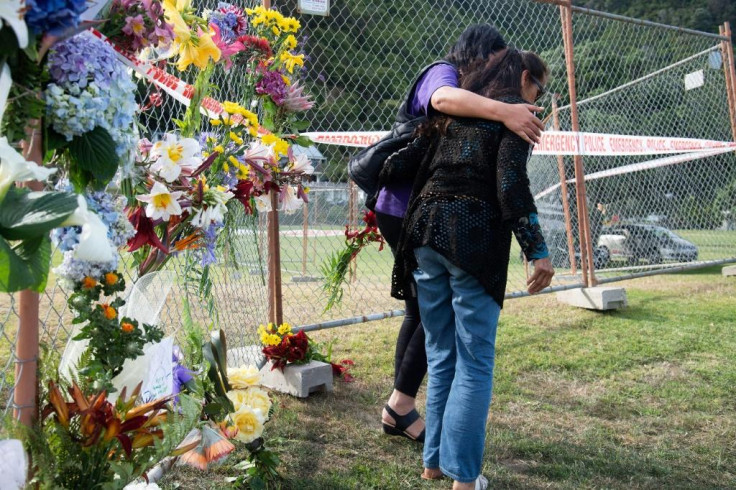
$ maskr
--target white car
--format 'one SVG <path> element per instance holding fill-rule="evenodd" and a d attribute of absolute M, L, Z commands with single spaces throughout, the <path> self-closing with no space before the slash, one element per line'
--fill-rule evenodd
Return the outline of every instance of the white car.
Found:
<path fill-rule="evenodd" d="M 611 260 L 625 260 L 635 266 L 642 258 L 651 264 L 658 264 L 664 261 L 681 261 L 688 262 L 698 260 L 698 250 L 696 246 L 670 230 L 661 226 L 640 224 L 619 224 L 604 228 L 598 240 L 598 247 L 606 249 Z"/>

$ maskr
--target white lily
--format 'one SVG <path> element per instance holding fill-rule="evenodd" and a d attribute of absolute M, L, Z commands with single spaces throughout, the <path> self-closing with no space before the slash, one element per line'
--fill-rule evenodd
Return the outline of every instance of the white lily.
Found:
<path fill-rule="evenodd" d="M 271 198 L 269 194 L 263 194 L 254 198 L 256 209 L 260 212 L 271 212 Z"/>
<path fill-rule="evenodd" d="M 182 210 L 178 200 L 184 192 L 181 191 L 171 192 L 165 185 L 159 182 L 155 182 L 149 194 L 135 196 L 140 201 L 148 203 L 146 207 L 146 216 L 154 220 L 159 218 L 167 222 L 172 215 L 180 215 Z"/>
<path fill-rule="evenodd" d="M 10 145 L 6 137 L 0 138 L 0 201 L 3 200 L 11 185 L 15 182 L 20 182 L 34 180 L 43 181 L 47 180 L 50 175 L 57 171 L 55 168 L 48 168 L 42 167 L 31 161 L 28 161 Z"/>
<path fill-rule="evenodd" d="M 192 219 L 192 225 L 203 228 L 207 227 L 211 223 L 222 223 L 224 220 L 224 216 L 227 212 L 227 208 L 226 203 L 235 195 L 231 192 L 219 187 L 209 190 L 206 197 L 208 204 L 207 209 L 197 209 Z"/>
<path fill-rule="evenodd" d="M 305 175 L 310 175 L 314 172 L 314 168 L 311 163 L 311 162 L 307 156 L 303 154 L 299 154 L 292 163 L 291 167 L 288 171 L 293 172 L 301 173 Z"/>
<path fill-rule="evenodd" d="M 6 106 L 8 97 L 11 87 L 12 83 L 12 79 L 10 70 L 7 64 L 3 62 L 0 68 L 0 120 L 2 120 Z"/>
<path fill-rule="evenodd" d="M 21 10 L 25 7 L 23 0 L 4 0 L 0 2 L 0 18 L 8 24 L 15 34 L 20 48 L 22 49 L 27 47 L 28 43 L 28 30 L 24 18 L 24 14 Z"/>
<path fill-rule="evenodd" d="M 115 251 L 108 238 L 108 231 L 107 227 L 101 220 L 97 214 L 88 210 L 86 199 L 82 196 L 78 194 L 78 208 L 59 226 L 82 226 L 82 231 L 79 237 L 79 242 L 74 252 L 74 257 L 77 259 L 92 262 L 109 262 L 113 260 Z"/>
<path fill-rule="evenodd" d="M 244 157 L 246 161 L 249 160 L 254 161 L 259 164 L 264 161 L 267 162 L 273 162 L 275 159 L 275 154 L 272 147 L 264 144 L 259 141 L 253 141 L 247 146 Z"/>
<path fill-rule="evenodd" d="M 301 208 L 302 202 L 297 196 L 297 191 L 293 186 L 287 185 L 282 189 L 280 197 L 281 203 L 281 210 L 289 214 Z"/>
<path fill-rule="evenodd" d="M 201 150 L 199 143 L 194 138 L 186 138 L 178 139 L 174 134 L 166 134 L 163 140 L 156 142 L 151 149 L 151 156 L 156 159 L 155 163 L 150 167 L 168 182 L 172 182 L 177 179 L 183 170 L 190 172 L 194 170 L 202 163 L 202 159 L 199 157 Z"/>

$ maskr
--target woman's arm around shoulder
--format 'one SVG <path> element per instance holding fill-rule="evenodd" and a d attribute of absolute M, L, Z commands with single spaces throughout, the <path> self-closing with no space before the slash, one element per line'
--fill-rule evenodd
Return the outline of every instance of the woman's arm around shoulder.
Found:
<path fill-rule="evenodd" d="M 525 141 L 529 143 L 538 142 L 544 127 L 543 123 L 535 116 L 534 112 L 541 112 L 544 108 L 529 104 L 510 104 L 491 99 L 457 87 L 443 86 L 434 91 L 431 97 L 431 104 L 433 109 L 451 116 L 470 117 L 499 121 Z"/>

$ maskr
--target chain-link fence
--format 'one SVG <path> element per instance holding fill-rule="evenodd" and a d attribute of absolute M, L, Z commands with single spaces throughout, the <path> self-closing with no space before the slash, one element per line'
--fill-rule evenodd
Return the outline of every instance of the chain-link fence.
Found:
<path fill-rule="evenodd" d="M 442 57 L 466 25 L 482 22 L 494 23 L 513 46 L 536 51 L 550 65 L 549 91 L 559 94 L 556 126 L 551 117 L 547 129 L 572 130 L 572 119 L 560 6 L 526 0 L 389 0 L 355 0 L 332 3 L 329 17 L 298 14 L 296 0 L 272 2 L 274 7 L 301 20 L 306 59 L 305 83 L 318 104 L 308 115 L 312 131 L 360 131 L 388 129 L 405 92 L 422 66 Z M 604 15 L 574 7 L 572 16 L 580 131 L 611 134 L 681 137 L 715 140 L 733 139 L 720 37 Z M 669 164 L 651 164 L 659 155 L 584 156 L 593 260 L 598 278 L 607 281 L 650 271 L 736 258 L 736 163 L 731 152 L 716 156 Z M 388 295 L 393 259 L 390 252 L 369 248 L 360 253 L 341 304 L 325 314 L 321 265 L 344 244 L 345 226 L 360 224 L 363 195 L 347 180 L 346 163 L 355 149 L 319 144 L 307 151 L 316 169 L 309 195 L 309 204 L 293 214 L 279 214 L 283 319 L 295 325 L 335 325 L 377 317 L 402 307 Z M 161 315 L 161 324 L 172 333 L 182 324 L 185 297 L 195 324 L 207 329 L 213 324 L 224 330 L 239 362 L 257 361 L 256 327 L 269 320 L 269 241 L 266 215 L 255 217 L 238 216 L 225 235 L 227 243 L 210 272 L 212 305 L 201 302 L 198 284 L 187 280 L 191 259 L 183 254 L 170 262 L 174 285 Z M 583 284 L 573 156 L 534 156 L 528 166 L 534 194 L 543 194 L 536 203 L 557 273 L 553 288 L 577 287 Z M 40 302 L 41 340 L 52 353 L 62 351 L 71 332 L 71 316 L 66 304 L 67 294 L 52 276 Z M 15 342 L 19 316 L 17 295 L 0 296 L 0 393 L 3 401 L 10 400 L 14 384 Z M 172 119 L 181 117 L 185 107 L 143 80 L 139 81 L 141 105 L 151 105 L 139 118 L 150 138 L 175 129 Z M 214 99 L 242 101 L 242 68 L 236 66 L 228 73 L 214 73 Z M 515 244 L 509 270 L 508 295 L 523 296 L 528 271 Z M 684 76 L 703 70 L 703 84 L 685 91 Z M 125 256 L 121 266 L 131 284 L 136 276 Z M 551 99 L 545 99 L 546 116 L 551 116 Z M 205 6 L 215 7 L 218 0 L 205 0 Z"/>

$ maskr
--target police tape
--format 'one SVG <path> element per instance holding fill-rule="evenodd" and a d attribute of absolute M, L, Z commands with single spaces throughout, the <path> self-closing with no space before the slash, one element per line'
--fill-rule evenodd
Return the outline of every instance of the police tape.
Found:
<path fill-rule="evenodd" d="M 579 132 L 547 131 L 542 134 L 541 140 L 534 148 L 534 155 L 576 155 L 599 156 L 644 155 L 690 153 L 699 153 L 707 150 L 724 149 L 721 153 L 736 150 L 736 143 L 732 142 L 687 138 L 638 136 Z M 91 28 L 92 34 L 111 46 L 120 61 L 181 103 L 188 107 L 194 95 L 194 87 L 148 61 L 142 61 L 119 48 L 98 30 Z M 372 145 L 389 133 L 385 131 L 349 131 L 347 132 L 313 132 L 301 133 L 316 143 L 355 147 L 366 147 Z M 221 103 L 210 97 L 205 97 L 202 101 L 200 110 L 206 117 L 217 118 L 225 112 Z M 233 122 L 237 124 L 244 119 L 238 113 L 230 116 Z"/>
<path fill-rule="evenodd" d="M 175 76 L 156 66 L 149 61 L 142 61 L 118 47 L 108 38 L 93 27 L 90 32 L 108 45 L 112 47 L 118 59 L 124 64 L 132 69 L 150 83 L 155 85 L 181 103 L 188 107 L 191 103 L 195 91 L 194 87 Z M 217 118 L 225 112 L 221 103 L 210 97 L 204 97 L 201 103 L 200 112 L 204 115 L 211 118 Z M 237 124 L 244 118 L 238 114 L 234 114 L 229 117 Z"/>
<path fill-rule="evenodd" d="M 534 148 L 534 155 L 576 155 L 601 156 L 645 155 L 699 152 L 714 149 L 725 149 L 736 150 L 736 143 L 721 141 L 685 138 L 636 136 L 579 132 L 547 131 L 542 134 L 542 139 Z M 356 147 L 364 147 L 372 145 L 386 135 L 388 131 L 367 131 L 365 132 L 314 132 L 302 133 L 317 143 Z"/>
<path fill-rule="evenodd" d="M 680 164 L 714 156 L 733 151 L 732 147 L 725 147 L 696 152 L 690 152 L 622 166 L 592 173 L 584 176 L 584 181 L 589 181 L 594 180 L 648 170 L 656 168 Z M 543 197 L 553 192 L 557 189 L 561 187 L 561 183 L 557 183 L 534 195 L 535 200 Z M 571 184 L 576 182 L 575 178 L 567 179 L 566 183 Z"/>

